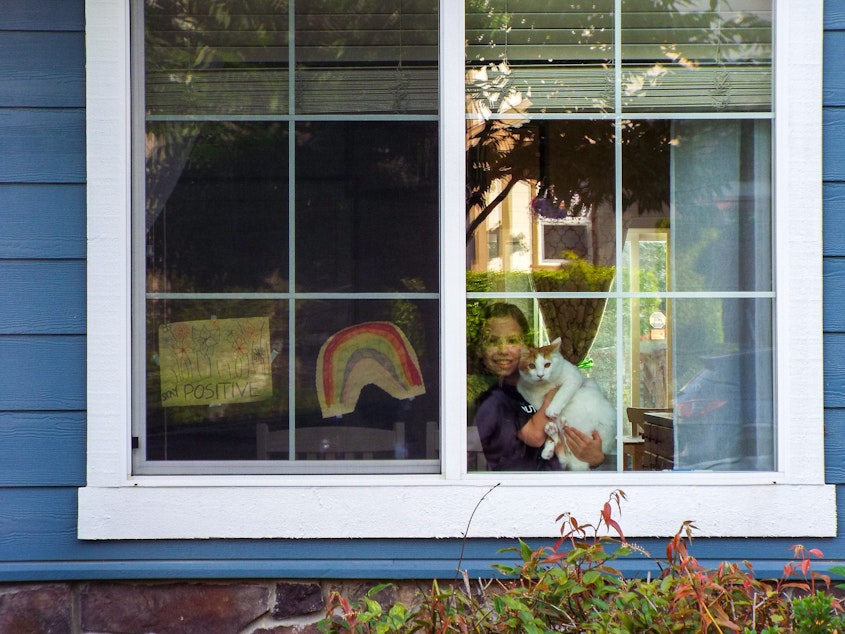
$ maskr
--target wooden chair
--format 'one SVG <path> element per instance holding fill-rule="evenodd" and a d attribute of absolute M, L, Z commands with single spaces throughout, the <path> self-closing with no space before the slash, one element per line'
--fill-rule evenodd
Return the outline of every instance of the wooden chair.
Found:
<path fill-rule="evenodd" d="M 488 467 L 480 439 L 479 433 L 477 427 L 470 425 L 467 429 L 467 449 L 468 471 L 487 471 Z"/>
<path fill-rule="evenodd" d="M 485 471 L 488 469 L 477 428 L 470 425 L 467 429 L 467 466 L 468 472 L 479 471 Z M 426 458 L 437 458 L 439 455 L 439 425 L 437 421 L 428 421 L 426 429 Z"/>
<path fill-rule="evenodd" d="M 632 436 L 636 437 L 642 434 L 643 416 L 645 412 L 672 412 L 674 408 L 661 408 L 653 407 L 649 408 L 637 407 L 628 407 L 626 411 L 628 419 L 632 425 Z"/>
<path fill-rule="evenodd" d="M 348 426 L 326 426 L 299 428 L 295 430 L 295 449 L 297 459 L 318 460 L 365 459 L 382 459 L 402 457 L 406 450 L 404 422 L 396 422 L 390 430 Z M 262 460 L 269 460 L 273 454 L 287 456 L 289 452 L 290 433 L 287 429 L 271 431 L 266 423 L 258 423 L 256 427 L 257 443 L 257 459 Z"/>

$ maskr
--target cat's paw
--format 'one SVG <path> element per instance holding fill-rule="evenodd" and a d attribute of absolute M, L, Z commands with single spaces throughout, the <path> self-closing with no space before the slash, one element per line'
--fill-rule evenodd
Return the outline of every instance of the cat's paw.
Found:
<path fill-rule="evenodd" d="M 553 438 L 557 438 L 558 434 L 558 430 L 557 426 L 554 421 L 550 421 L 545 424 L 544 429 L 545 434 Z"/>
<path fill-rule="evenodd" d="M 554 454 L 554 443 L 546 443 L 543 448 L 541 453 L 541 457 L 545 460 L 549 460 Z"/>
<path fill-rule="evenodd" d="M 545 410 L 545 414 L 549 419 L 556 420 L 560 417 L 561 411 L 554 407 L 551 406 Z"/>

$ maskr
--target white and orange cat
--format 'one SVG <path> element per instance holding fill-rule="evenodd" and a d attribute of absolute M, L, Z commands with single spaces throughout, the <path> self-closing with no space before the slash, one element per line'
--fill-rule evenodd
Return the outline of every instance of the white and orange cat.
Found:
<path fill-rule="evenodd" d="M 526 347 L 519 364 L 519 379 L 517 388 L 527 402 L 539 411 L 548 392 L 555 387 L 559 388 L 544 413 L 551 419 L 544 428 L 548 437 L 541 454 L 544 459 L 549 459 L 555 454 L 565 470 L 588 470 L 590 465 L 572 455 L 564 440 L 563 429 L 564 424 L 575 428 L 590 436 L 595 429 L 602 439 L 602 449 L 606 456 L 615 451 L 616 412 L 594 380 L 583 376 L 578 368 L 564 358 L 560 351 L 561 339 L 557 338 L 551 344 L 540 347 Z"/>

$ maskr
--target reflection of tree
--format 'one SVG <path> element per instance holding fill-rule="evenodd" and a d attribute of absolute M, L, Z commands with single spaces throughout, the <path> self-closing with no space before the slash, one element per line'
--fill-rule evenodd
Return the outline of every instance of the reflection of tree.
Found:
<path fill-rule="evenodd" d="M 481 119 L 469 119 L 467 126 L 467 199 L 466 204 L 468 240 L 494 209 L 505 200 L 514 186 L 521 181 L 536 176 L 536 168 L 532 168 L 537 156 L 536 131 L 525 124 L 528 120 L 525 110 L 531 103 L 509 88 L 509 70 L 505 62 L 469 73 L 471 81 L 478 84 L 480 97 L 474 99 L 467 95 L 467 110 Z M 485 199 L 494 182 L 502 182 L 501 191 L 489 202 Z M 514 118 L 502 119 L 488 118 L 493 108 Z M 474 218 L 471 214 L 476 208 L 480 211 Z"/>
<path fill-rule="evenodd" d="M 553 189 L 557 197 L 568 202 L 576 194 L 584 206 L 591 207 L 613 202 L 615 188 L 614 153 L 615 131 L 612 123 L 589 120 L 545 121 L 529 124 L 527 114 L 523 120 L 494 119 L 468 126 L 467 155 L 467 240 L 493 211 L 505 200 L 514 186 L 521 181 L 539 182 L 544 188 Z M 623 209 L 636 208 L 639 213 L 662 210 L 668 198 L 668 166 L 670 142 L 669 127 L 666 121 L 626 121 L 622 133 L 623 159 L 625 166 L 622 177 Z M 513 99 L 505 111 L 511 115 L 524 113 L 528 105 Z M 494 198 L 487 200 L 494 183 L 500 186 Z"/>
<path fill-rule="evenodd" d="M 565 202 L 577 197 L 582 205 L 595 208 L 604 203 L 613 204 L 615 191 L 614 146 L 616 133 L 612 123 L 592 120 L 542 121 L 537 123 L 492 119 L 483 124 L 469 125 L 467 160 L 467 240 L 496 208 L 505 200 L 515 185 L 521 181 L 537 182 L 545 189 L 553 190 L 557 198 Z M 639 214 L 664 211 L 669 197 L 668 169 L 671 137 L 668 122 L 657 120 L 625 121 L 622 133 L 622 148 L 624 168 L 622 175 L 622 204 L 624 210 L 635 209 Z M 488 199 L 495 183 L 500 187 L 492 198 Z M 511 108 L 517 110 L 521 103 Z"/>

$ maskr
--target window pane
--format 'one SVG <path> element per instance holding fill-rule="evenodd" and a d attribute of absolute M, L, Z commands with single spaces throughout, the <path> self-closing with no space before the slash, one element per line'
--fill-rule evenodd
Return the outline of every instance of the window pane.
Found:
<path fill-rule="evenodd" d="M 353 122 L 339 123 L 307 122 L 296 126 L 296 237 L 297 285 L 301 291 L 348 292 L 403 292 L 411 290 L 432 292 L 438 289 L 438 243 L 437 122 Z"/>
<path fill-rule="evenodd" d="M 152 292 L 205 292 L 288 291 L 287 146 L 287 127 L 274 122 L 178 123 L 149 122 L 147 126 L 146 213 L 148 290 Z"/>
<path fill-rule="evenodd" d="M 641 245 L 651 241 L 665 242 L 667 269 L 661 272 L 659 285 L 655 286 L 654 271 L 637 265 L 631 270 L 644 277 L 640 280 L 624 277 L 622 283 L 634 291 L 678 291 L 689 292 L 772 291 L 772 235 L 771 126 L 768 120 L 716 120 L 624 121 L 622 142 L 623 180 L 623 221 L 627 246 L 634 240 Z M 632 257 L 649 257 L 640 247 L 631 252 Z"/>
<path fill-rule="evenodd" d="M 256 424 L 280 420 L 288 411 L 287 348 L 287 311 L 285 302 L 265 300 L 188 300 L 163 299 L 147 301 L 146 392 L 147 430 L 144 449 L 147 461 L 252 460 L 256 459 Z"/>
<path fill-rule="evenodd" d="M 594 111 L 612 108 L 614 100 L 613 82 L 614 32 L 613 0 L 602 0 L 585 3 L 550 3 L 533 0 L 494 0 L 481 3 L 467 3 L 466 14 L 467 56 L 471 66 L 467 74 L 467 94 L 472 100 L 477 115 L 494 112 L 516 115 L 526 112 L 564 112 L 576 110 Z"/>
<path fill-rule="evenodd" d="M 437 0 L 416 0 L 399 3 L 387 0 L 310 1 L 296 3 L 296 108 L 299 113 L 437 113 L 437 95 L 438 23 Z"/>
<path fill-rule="evenodd" d="M 612 277 L 616 254 L 614 126 L 612 122 L 583 120 L 560 121 L 548 120 L 515 125 L 507 121 L 493 119 L 480 124 L 468 121 L 467 182 L 468 194 L 468 267 L 472 274 L 487 279 L 493 286 L 483 290 L 606 291 Z M 500 232 L 496 250 L 492 255 L 483 236 L 494 230 Z M 574 262 L 571 266 L 561 267 L 565 261 Z"/>
<path fill-rule="evenodd" d="M 774 443 L 773 364 L 771 330 L 772 301 L 741 298 L 702 300 L 681 299 L 673 301 L 675 412 L 675 469 L 765 470 L 774 468 Z"/>
<path fill-rule="evenodd" d="M 772 289 L 772 237 L 771 130 L 769 121 L 720 121 L 675 121 L 672 131 L 672 203 L 675 210 L 673 221 L 673 285 L 677 290 L 698 291 L 768 291 Z"/>
<path fill-rule="evenodd" d="M 621 4 L 621 33 L 615 37 L 614 0 L 553 6 L 534 0 L 496 0 L 467 6 L 467 58 L 473 65 L 467 75 L 467 93 L 477 102 L 477 114 L 494 113 L 517 115 L 532 112 L 614 111 L 618 101 L 624 110 L 651 112 L 765 112 L 772 108 L 772 0 L 657 2 L 650 0 L 623 0 Z M 616 64 L 621 64 L 621 84 L 614 87 Z"/>
<path fill-rule="evenodd" d="M 312 459 L 332 460 L 358 458 L 423 460 L 436 458 L 439 453 L 439 364 L 438 302 L 397 299 L 393 300 L 302 300 L 297 302 L 296 377 L 296 410 L 294 440 L 304 429 L 309 434 L 328 427 L 340 426 L 346 429 L 347 446 L 337 446 L 341 438 L 326 436 L 329 446 L 320 451 L 310 451 Z M 369 430 L 402 431 L 389 447 L 380 446 Z M 437 469 L 437 464 L 430 464 L 426 470 Z M 280 427 L 288 428 L 287 420 Z"/>
<path fill-rule="evenodd" d="M 769 111 L 772 101 L 772 0 L 752 0 L 670 3 L 654 2 L 650 0 L 622 0 L 622 103 L 625 110 L 682 112 L 687 111 Z"/>
<path fill-rule="evenodd" d="M 145 1 L 145 32 L 146 112 L 151 115 L 249 115 L 286 113 L 288 109 L 288 0 L 266 0 L 246 3 L 241 0 L 217 0 L 213 2 L 189 3 L 184 0 Z"/>

